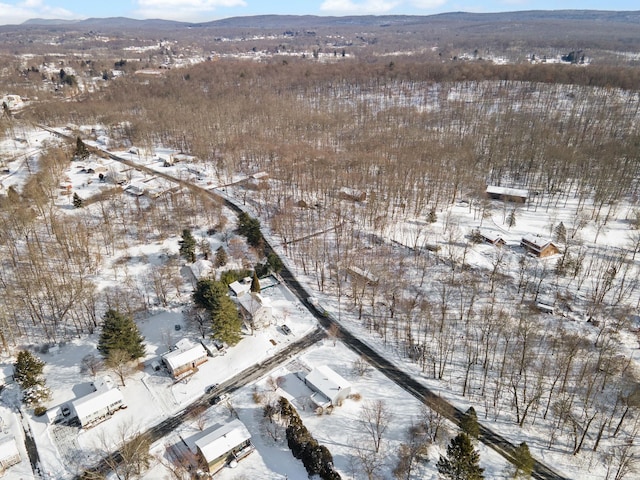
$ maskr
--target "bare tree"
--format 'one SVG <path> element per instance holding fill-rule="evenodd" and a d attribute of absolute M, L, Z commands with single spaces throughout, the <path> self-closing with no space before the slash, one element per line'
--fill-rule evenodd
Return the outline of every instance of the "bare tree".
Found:
<path fill-rule="evenodd" d="M 364 403 L 360 416 L 360 420 L 365 430 L 370 434 L 374 448 L 375 454 L 379 453 L 383 436 L 386 431 L 393 416 L 386 406 L 385 402 L 381 400 L 377 400 Z"/>
<path fill-rule="evenodd" d="M 105 363 L 108 368 L 118 376 L 123 387 L 125 386 L 125 379 L 134 372 L 134 368 L 131 361 L 131 357 L 129 353 L 123 350 L 116 349 L 111 351 Z"/>

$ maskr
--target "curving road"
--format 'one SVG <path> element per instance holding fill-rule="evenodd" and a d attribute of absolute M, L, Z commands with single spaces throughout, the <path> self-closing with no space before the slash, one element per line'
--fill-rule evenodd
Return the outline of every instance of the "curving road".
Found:
<path fill-rule="evenodd" d="M 454 423 L 459 425 L 463 412 L 436 394 L 417 380 L 403 371 L 340 325 L 332 315 L 318 309 L 307 300 L 311 296 L 285 265 L 280 274 L 283 281 L 308 309 L 325 329 L 331 328 L 337 331 L 344 344 L 363 357 L 373 366 L 413 396 Z M 198 192 L 206 194 L 217 200 L 222 200 L 226 205 L 237 213 L 244 212 L 242 208 L 223 194 L 197 186 L 191 183 L 140 165 L 103 150 L 90 147 L 90 149 L 107 155 L 112 159 L 142 171 L 165 178 Z M 516 446 L 501 435 L 481 423 L 479 440 L 494 450 L 511 463 L 515 463 L 514 455 Z M 261 365 L 256 372 L 243 372 L 230 381 L 225 390 L 232 391 L 260 376 L 283 361 L 282 355 L 289 356 L 294 352 L 287 349 Z M 149 431 L 155 441 L 175 429 L 194 410 L 206 404 L 214 393 L 191 405 L 177 416 L 166 420 Z M 532 478 L 539 480 L 570 480 L 548 466 L 534 459 Z M 75 139 L 44 126 L 39 126 L 50 132 L 73 141 Z M 314 338 L 319 339 L 323 336 L 317 333 L 300 341 L 305 343 Z M 272 253 L 276 254 L 265 238 L 265 253 Z M 105 461 L 99 467 L 105 468 Z"/>

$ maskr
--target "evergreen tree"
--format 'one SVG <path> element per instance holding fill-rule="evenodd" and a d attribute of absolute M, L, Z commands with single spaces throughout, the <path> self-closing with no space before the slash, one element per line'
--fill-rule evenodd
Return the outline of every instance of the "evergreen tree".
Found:
<path fill-rule="evenodd" d="M 22 350 L 18 353 L 16 362 L 14 365 L 14 379 L 20 386 L 23 390 L 38 385 L 44 385 L 44 381 L 41 377 L 45 363 L 27 350 Z"/>
<path fill-rule="evenodd" d="M 507 217 L 507 224 L 509 228 L 514 227 L 516 224 L 516 213 L 515 209 L 512 209 Z"/>
<path fill-rule="evenodd" d="M 534 465 L 534 460 L 529 450 L 528 446 L 526 442 L 522 442 L 514 451 L 514 464 L 516 468 L 516 476 L 522 475 L 526 478 L 530 477 L 533 471 Z"/>
<path fill-rule="evenodd" d="M 468 435 L 471 439 L 478 439 L 480 431 L 476 412 L 474 408 L 470 407 L 464 414 L 461 419 L 460 426 L 461 430 Z"/>
<path fill-rule="evenodd" d="M 250 291 L 254 293 L 260 293 L 261 289 L 259 279 L 257 273 L 254 271 L 250 288 Z"/>
<path fill-rule="evenodd" d="M 45 380 L 41 377 L 45 363 L 25 349 L 18 353 L 16 362 L 14 365 L 14 379 L 20 386 L 23 391 L 23 400 L 26 405 L 39 405 L 50 397 L 51 392 L 45 385 Z"/>
<path fill-rule="evenodd" d="M 241 339 L 241 332 L 242 322 L 236 306 L 232 300 L 225 294 L 219 298 L 219 306 L 216 310 L 211 312 L 212 326 L 212 337 L 220 340 L 230 345 L 236 345 Z"/>
<path fill-rule="evenodd" d="M 226 265 L 228 261 L 228 256 L 226 251 L 221 245 L 216 251 L 215 255 L 215 259 L 214 263 L 215 267 L 220 267 Z"/>
<path fill-rule="evenodd" d="M 113 309 L 109 309 L 104 315 L 103 320 L 102 331 L 97 348 L 103 355 L 108 360 L 111 353 L 119 350 L 126 351 L 132 361 L 145 355 L 144 337 L 142 337 L 137 326 L 132 318 L 125 316 Z"/>
<path fill-rule="evenodd" d="M 220 298 L 227 295 L 228 286 L 222 282 L 211 279 L 203 279 L 198 281 L 196 288 L 193 293 L 192 297 L 196 306 L 203 308 L 211 312 L 217 310 L 220 304 Z"/>
<path fill-rule="evenodd" d="M 77 137 L 76 143 L 76 147 L 74 152 L 74 156 L 78 159 L 82 160 L 86 159 L 89 155 L 89 152 L 86 146 L 80 137 Z"/>
<path fill-rule="evenodd" d="M 239 234 L 247 238 L 247 243 L 252 246 L 258 248 L 262 246 L 262 235 L 260 229 L 260 221 L 251 217 L 243 211 L 238 216 L 238 226 L 237 230 Z"/>
<path fill-rule="evenodd" d="M 179 241 L 180 246 L 179 251 L 181 256 L 185 258 L 189 262 L 195 262 L 196 258 L 196 242 L 194 237 L 189 229 L 184 229 L 182 233 L 182 240 Z"/>
<path fill-rule="evenodd" d="M 453 480 L 480 480 L 484 478 L 483 474 L 483 470 L 479 465 L 479 454 L 475 450 L 468 435 L 463 432 L 452 439 L 447 449 L 447 453 L 446 457 L 440 457 L 437 463 L 438 472 L 446 478 Z"/>
<path fill-rule="evenodd" d="M 274 253 L 270 253 L 267 258 L 267 262 L 272 272 L 278 273 L 283 269 L 284 265 L 279 257 Z"/>
<path fill-rule="evenodd" d="M 83 201 L 81 197 L 76 193 L 78 192 L 74 192 L 73 197 L 73 204 L 74 208 L 81 208 L 83 205 Z"/>
<path fill-rule="evenodd" d="M 564 222 L 561 222 L 555 227 L 554 232 L 554 239 L 559 242 L 562 243 L 566 243 L 566 234 L 567 236 L 566 228 L 563 223 Z"/>

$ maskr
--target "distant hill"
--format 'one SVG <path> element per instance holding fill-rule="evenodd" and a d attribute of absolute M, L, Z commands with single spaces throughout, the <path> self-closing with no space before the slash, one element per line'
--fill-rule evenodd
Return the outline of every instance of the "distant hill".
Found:
<path fill-rule="evenodd" d="M 252 28 L 273 29 L 360 26 L 394 26 L 457 22 L 464 23 L 508 22 L 524 23 L 546 21 L 569 21 L 611 23 L 624 23 L 640 25 L 640 11 L 556 10 L 552 11 L 527 11 L 496 13 L 477 13 L 455 12 L 424 16 L 400 15 L 385 15 L 377 16 L 371 15 L 338 17 L 334 16 L 294 15 L 264 15 L 226 18 L 208 22 L 194 23 L 157 19 L 138 20 L 124 17 L 92 18 L 81 20 L 31 19 L 21 24 L 27 26 L 73 26 L 110 29 L 117 28 L 156 29 L 161 28 L 166 29 L 192 27 Z"/>

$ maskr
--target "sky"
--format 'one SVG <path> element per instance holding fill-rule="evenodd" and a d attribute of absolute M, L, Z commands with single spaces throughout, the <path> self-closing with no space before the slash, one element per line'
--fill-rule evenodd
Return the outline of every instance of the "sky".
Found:
<path fill-rule="evenodd" d="M 411 15 L 427 15 L 451 11 L 488 12 L 531 10 L 582 9 L 605 10 L 639 10 L 637 0 L 493 0 L 295 0 L 116 0 L 102 1 L 72 0 L 0 0 L 0 24 L 19 24 L 31 18 L 81 19 L 95 17 L 158 18 L 183 21 L 202 22 L 230 17 L 269 14 L 313 15 L 381 15 L 388 14 Z"/>

